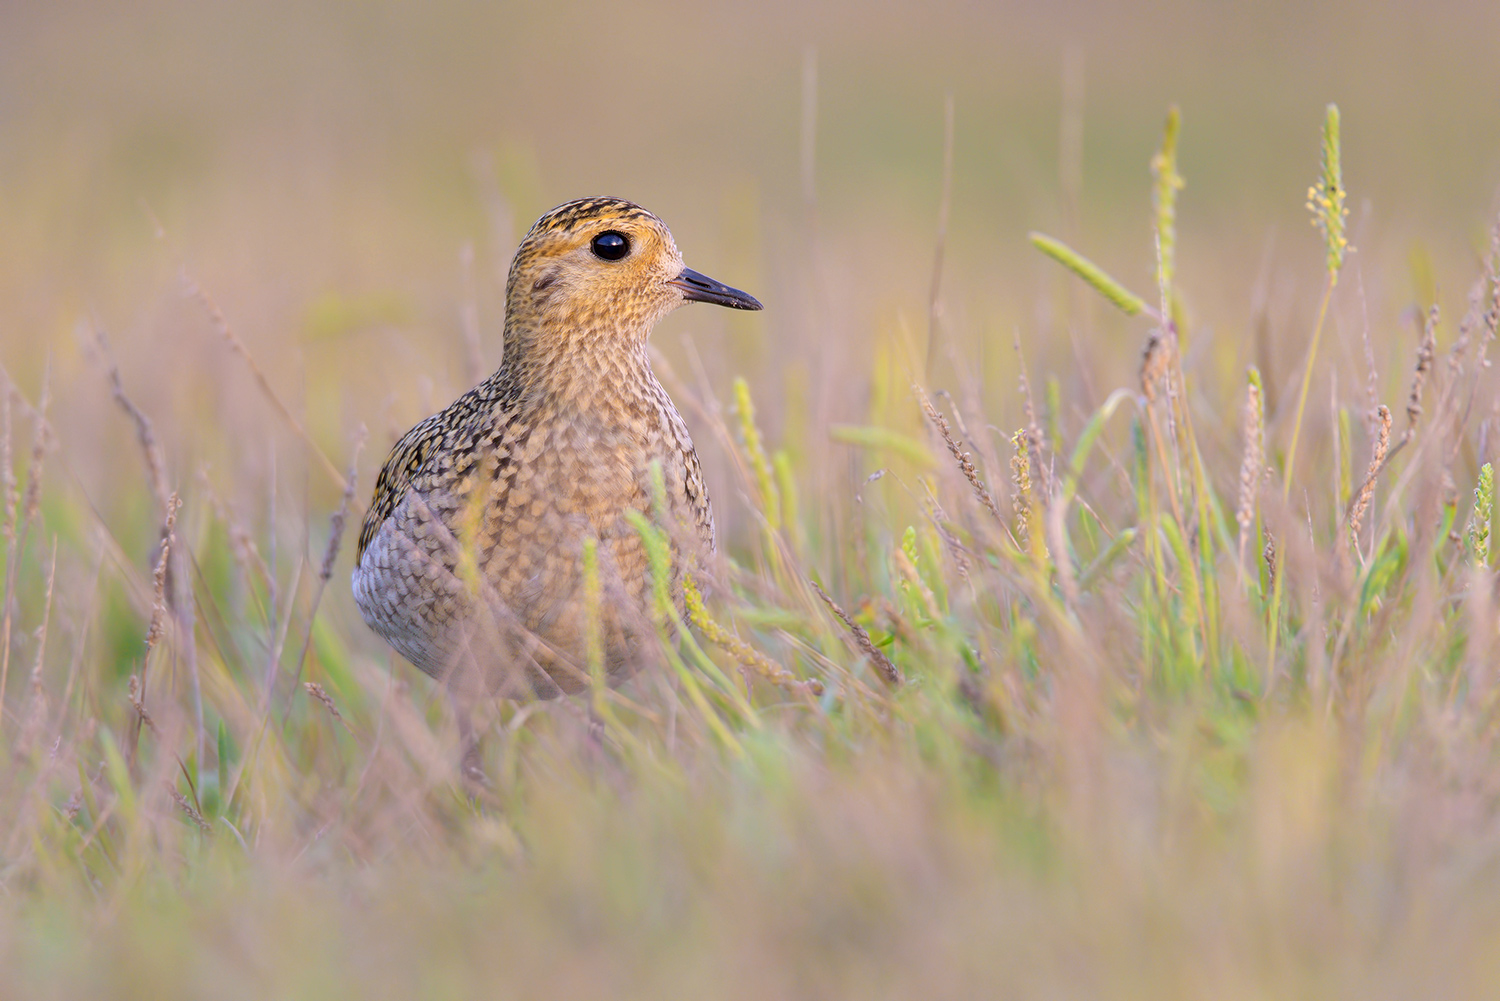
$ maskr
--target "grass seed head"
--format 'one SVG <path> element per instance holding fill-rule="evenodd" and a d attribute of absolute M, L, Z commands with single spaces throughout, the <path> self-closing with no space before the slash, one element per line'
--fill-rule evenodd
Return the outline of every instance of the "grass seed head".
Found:
<path fill-rule="evenodd" d="M 319 682 L 304 682 L 303 686 L 308 695 L 323 706 L 332 717 L 347 730 L 352 733 L 352 728 L 334 702 L 331 696 Z"/>
<path fill-rule="evenodd" d="M 1164 316 L 1167 301 L 1171 298 L 1172 285 L 1175 274 L 1175 227 L 1177 194 L 1186 184 L 1177 171 L 1177 149 L 1180 124 L 1180 110 L 1174 105 L 1169 109 L 1160 148 L 1151 161 L 1151 171 L 1155 181 L 1153 195 L 1158 263 L 1157 276 L 1164 303 Z"/>
<path fill-rule="evenodd" d="M 1406 407 L 1407 426 L 1402 439 L 1408 441 L 1415 435 L 1423 410 L 1421 401 L 1426 381 L 1434 364 L 1436 349 L 1435 333 L 1439 318 L 1439 307 L 1435 302 L 1427 312 L 1418 347 L 1417 360 L 1410 387 Z"/>
<path fill-rule="evenodd" d="M 1357 549 L 1363 519 L 1372 499 L 1376 481 L 1389 456 L 1392 416 L 1388 407 L 1381 405 L 1376 412 L 1376 438 L 1366 475 L 1359 490 L 1354 499 L 1349 522 L 1349 538 Z"/>
<path fill-rule="evenodd" d="M 877 674 L 886 685 L 892 688 L 899 687 L 903 682 L 901 672 L 884 652 L 874 644 L 867 631 L 858 623 L 841 607 L 814 581 L 809 580 L 810 585 L 818 596 L 845 626 L 852 636 L 857 649 L 869 659 Z"/>
<path fill-rule="evenodd" d="M 702 595 L 694 581 L 689 577 L 684 583 L 684 600 L 688 619 L 711 642 L 729 652 L 742 667 L 769 682 L 785 689 L 807 692 L 815 696 L 822 695 L 824 691 L 823 683 L 817 679 L 805 680 L 798 678 L 728 630 L 709 614 Z"/>
<path fill-rule="evenodd" d="M 169 796 L 178 808 L 198 829 L 203 834 L 212 834 L 212 829 L 198 809 L 180 792 L 172 785 L 167 786 Z"/>
<path fill-rule="evenodd" d="M 951 432 L 948 421 L 934 406 L 930 399 L 920 386 L 913 386 L 920 406 L 953 457 L 963 475 L 983 507 L 998 521 L 1002 521 L 999 509 L 987 485 L 981 477 L 970 453 L 962 448 Z"/>
<path fill-rule="evenodd" d="M 1330 283 L 1336 282 L 1349 247 L 1345 232 L 1347 214 L 1346 195 L 1342 179 L 1341 163 L 1340 114 L 1336 104 L 1329 104 L 1326 109 L 1322 140 L 1321 174 L 1318 182 L 1308 189 L 1308 207 L 1313 217 L 1313 223 L 1324 236 L 1327 255 L 1327 266 Z"/>
<path fill-rule="evenodd" d="M 1135 316 L 1148 309 L 1145 300 L 1131 292 L 1094 262 L 1084 257 L 1062 242 L 1039 232 L 1033 232 L 1028 235 L 1033 246 L 1062 265 L 1098 292 L 1128 316 Z"/>
<path fill-rule="evenodd" d="M 139 675 L 133 674 L 128 677 L 127 688 L 127 698 L 140 722 L 148 729 L 157 732 L 157 725 L 146 707 L 144 700 L 144 685 Z"/>
<path fill-rule="evenodd" d="M 176 543 L 175 529 L 177 513 L 182 503 L 175 492 L 169 495 L 166 508 L 166 516 L 161 532 L 157 558 L 153 570 L 153 595 L 151 616 L 145 641 L 145 657 L 148 658 L 162 636 L 170 602 L 169 580 L 171 552 Z"/>
<path fill-rule="evenodd" d="M 1259 373 L 1252 366 L 1249 375 L 1242 433 L 1245 442 L 1239 480 L 1239 500 L 1236 517 L 1239 528 L 1239 565 L 1243 567 L 1247 544 L 1254 524 L 1260 486 L 1264 473 L 1264 424 L 1263 403 Z"/>
<path fill-rule="evenodd" d="M 773 469 L 765 450 L 762 437 L 755 420 L 755 409 L 747 380 L 738 376 L 733 383 L 733 393 L 740 431 L 747 458 L 757 486 L 759 507 L 771 530 L 776 531 L 780 526 L 781 506 Z"/>
<path fill-rule="evenodd" d="M 1011 463 L 1015 535 L 1022 549 L 1027 549 L 1030 512 L 1032 504 L 1032 483 L 1030 473 L 1029 451 L 1026 445 L 1026 431 L 1021 427 L 1011 437 L 1013 452 Z"/>

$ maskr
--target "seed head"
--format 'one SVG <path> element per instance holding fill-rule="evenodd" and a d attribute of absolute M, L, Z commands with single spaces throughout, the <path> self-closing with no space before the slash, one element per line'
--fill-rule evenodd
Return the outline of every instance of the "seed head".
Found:
<path fill-rule="evenodd" d="M 1347 215 L 1346 194 L 1342 181 L 1340 142 L 1340 115 L 1337 105 L 1329 104 L 1326 111 L 1322 145 L 1322 172 L 1318 182 L 1308 189 L 1308 207 L 1313 216 L 1313 223 L 1324 236 L 1327 252 L 1327 264 L 1330 282 L 1336 282 L 1349 247 L 1345 232 L 1345 223 Z"/>

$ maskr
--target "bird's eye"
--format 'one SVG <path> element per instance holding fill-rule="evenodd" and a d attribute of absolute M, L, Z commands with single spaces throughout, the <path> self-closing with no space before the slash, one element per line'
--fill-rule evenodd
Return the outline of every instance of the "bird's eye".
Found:
<path fill-rule="evenodd" d="M 597 257 L 609 261 L 619 261 L 629 253 L 630 243 L 626 236 L 616 231 L 607 231 L 596 236 L 592 242 L 592 251 Z"/>

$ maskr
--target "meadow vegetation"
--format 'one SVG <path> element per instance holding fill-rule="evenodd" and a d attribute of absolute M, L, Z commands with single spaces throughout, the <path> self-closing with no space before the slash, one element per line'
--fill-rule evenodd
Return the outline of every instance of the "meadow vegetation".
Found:
<path fill-rule="evenodd" d="M 456 731 L 440 687 L 390 655 L 355 617 L 347 597 L 348 547 L 389 434 L 330 428 L 258 354 L 185 255 L 178 263 L 181 314 L 214 348 L 271 433 L 222 422 L 211 405 L 193 436 L 231 444 L 194 470 L 136 401 L 164 359 L 120 365 L 102 325 L 85 317 L 76 333 L 101 394 L 88 419 L 117 422 L 129 451 L 100 511 L 54 427 L 82 417 L 49 405 L 48 376 L 0 386 L 0 494 L 5 562 L 0 694 L 0 997 L 927 996 L 936 997 L 1491 997 L 1500 986 L 1500 603 L 1491 540 L 1499 395 L 1491 361 L 1500 313 L 1500 230 L 1477 208 L 1472 273 L 1441 276 L 1468 289 L 1462 311 L 1443 313 L 1434 294 L 1404 312 L 1367 300 L 1350 248 L 1338 110 L 1329 106 L 1308 202 L 1316 228 L 1284 238 L 1322 247 L 1316 308 L 1250 359 L 1204 355 L 1177 259 L 1178 147 L 1191 141 L 1174 108 L 1139 189 L 1138 287 L 1090 261 L 1088 231 L 1031 237 L 1076 309 L 1116 310 L 1138 361 L 1128 378 L 1081 393 L 1064 354 L 1035 358 L 1024 331 L 976 334 L 945 311 L 941 237 L 924 319 L 893 315 L 857 387 L 865 418 L 828 423 L 791 389 L 775 422 L 757 413 L 755 380 L 716 378 L 688 352 L 658 357 L 658 372 L 721 472 L 717 503 L 733 528 L 689 604 L 690 624 L 634 682 L 559 703 L 487 706 L 486 790 L 459 781 Z M 315 302 L 308 335 L 401 322 L 400 307 L 374 297 Z M 470 375 L 484 368 L 468 293 L 457 296 Z M 286 441 L 268 476 L 260 464 L 267 434 Z M 642 518 L 636 528 L 664 554 L 662 529 Z M 987 384 L 998 354 L 1010 379 Z"/>

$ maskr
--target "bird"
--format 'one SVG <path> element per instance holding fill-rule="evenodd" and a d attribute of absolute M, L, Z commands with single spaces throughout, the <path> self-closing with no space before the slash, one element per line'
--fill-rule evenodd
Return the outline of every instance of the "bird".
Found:
<path fill-rule="evenodd" d="M 700 464 L 684 421 L 648 363 L 647 339 L 658 320 L 689 301 L 760 311 L 757 298 L 686 268 L 672 235 L 660 218 L 633 202 L 609 196 L 569 200 L 542 215 L 523 238 L 508 270 L 502 358 L 493 374 L 400 437 L 383 464 L 358 539 L 351 589 L 366 625 L 421 671 L 447 682 L 459 702 L 488 695 L 525 701 L 574 694 L 590 685 L 590 640 L 610 685 L 637 672 L 655 640 L 649 558 L 631 511 L 660 522 L 671 541 L 669 594 L 681 613 L 684 578 L 715 553 L 714 519 Z M 585 549 L 592 547 L 594 571 L 585 573 Z"/>

